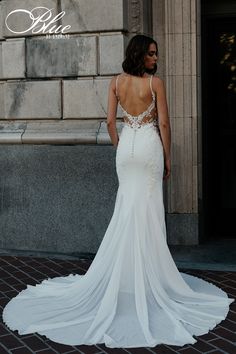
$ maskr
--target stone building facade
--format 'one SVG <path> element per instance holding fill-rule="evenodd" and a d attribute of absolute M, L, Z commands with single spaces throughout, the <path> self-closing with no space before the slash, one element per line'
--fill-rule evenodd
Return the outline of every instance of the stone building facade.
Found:
<path fill-rule="evenodd" d="M 0 0 L 0 121 L 1 205 L 0 248 L 10 249 L 73 253 L 96 252 L 112 215 L 118 183 L 115 168 L 115 150 L 110 141 L 106 126 L 107 92 L 111 76 L 121 72 L 125 49 L 130 38 L 138 32 L 152 36 L 158 43 L 160 56 L 157 75 L 165 81 L 172 132 L 172 174 L 164 189 L 168 243 L 183 245 L 201 243 L 199 213 L 202 195 L 201 186 L 202 171 L 201 150 L 201 117 L 200 0 Z M 64 11 L 65 15 L 56 22 L 63 27 L 67 26 L 66 35 L 57 37 L 40 31 L 26 30 L 33 23 L 27 12 L 10 13 L 17 9 L 25 9 L 32 12 L 35 16 L 46 11 L 42 7 L 52 9 L 52 18 Z M 118 107 L 117 116 L 118 133 L 122 126 L 121 111 Z"/>

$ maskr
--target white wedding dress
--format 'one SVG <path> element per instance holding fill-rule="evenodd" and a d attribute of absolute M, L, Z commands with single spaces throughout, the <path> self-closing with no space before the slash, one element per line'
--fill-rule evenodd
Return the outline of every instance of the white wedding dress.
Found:
<path fill-rule="evenodd" d="M 198 341 L 192 336 L 203 335 L 213 328 L 227 316 L 229 306 L 235 299 L 229 298 L 223 290 L 212 284 L 197 277 L 178 271 L 167 244 L 163 197 L 163 148 L 156 119 L 142 124 L 144 117 L 148 116 L 155 105 L 155 95 L 152 91 L 153 101 L 146 111 L 136 117 L 132 116 L 121 107 L 127 119 L 121 131 L 116 152 L 116 168 L 119 182 L 113 214 L 102 241 L 94 259 L 85 275 L 72 274 L 46 279 L 34 286 L 30 285 L 7 303 L 2 314 L 4 323 L 12 330 L 17 330 L 20 335 L 36 332 L 46 336 L 55 342 L 72 345 L 90 345 L 102 343 L 111 348 L 154 347 L 160 343 L 180 346 Z"/>

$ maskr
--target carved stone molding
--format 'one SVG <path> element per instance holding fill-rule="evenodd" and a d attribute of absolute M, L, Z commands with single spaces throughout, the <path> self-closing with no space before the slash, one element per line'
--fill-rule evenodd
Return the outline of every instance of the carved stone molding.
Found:
<path fill-rule="evenodd" d="M 129 0 L 128 3 L 128 18 L 129 28 L 129 32 L 139 32 L 141 28 L 141 5 L 140 7 L 141 0 Z"/>
<path fill-rule="evenodd" d="M 142 33 L 148 35 L 152 35 L 152 0 L 129 0 L 128 3 L 128 28 L 130 33 Z"/>

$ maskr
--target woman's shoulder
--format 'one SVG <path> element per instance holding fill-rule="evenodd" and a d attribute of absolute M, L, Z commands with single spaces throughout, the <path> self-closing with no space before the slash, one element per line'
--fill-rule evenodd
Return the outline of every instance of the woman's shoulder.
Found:
<path fill-rule="evenodd" d="M 115 93 L 116 85 L 116 80 L 118 75 L 114 75 L 110 78 L 109 82 L 109 86 Z"/>
<path fill-rule="evenodd" d="M 122 76 L 122 73 L 117 73 L 119 74 L 116 74 L 111 77 L 111 81 L 115 81 L 116 80 L 118 76 Z"/>
<path fill-rule="evenodd" d="M 164 82 L 159 76 L 153 75 L 152 81 L 153 79 L 153 84 L 159 85 L 163 85 Z"/>
<path fill-rule="evenodd" d="M 114 75 L 113 75 L 110 80 L 109 83 L 109 87 L 115 92 L 116 92 L 116 88 L 118 76 L 120 76 L 122 73 Z"/>
<path fill-rule="evenodd" d="M 121 74 L 118 74 L 114 75 L 111 77 L 109 82 L 111 86 L 114 86 L 115 82 L 116 84 L 117 77 Z"/>
<path fill-rule="evenodd" d="M 153 81 L 152 85 L 155 92 L 158 94 L 158 92 L 166 90 L 165 89 L 164 80 L 157 76 L 153 76 L 152 82 Z"/>

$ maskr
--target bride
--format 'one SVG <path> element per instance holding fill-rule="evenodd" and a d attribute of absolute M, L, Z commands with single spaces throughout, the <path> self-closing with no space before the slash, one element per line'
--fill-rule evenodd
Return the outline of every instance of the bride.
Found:
<path fill-rule="evenodd" d="M 198 341 L 195 337 L 207 333 L 226 317 L 229 310 L 229 306 L 235 299 L 229 298 L 223 290 L 212 284 L 197 277 L 178 271 L 167 245 L 165 218 L 163 202 L 163 183 L 170 175 L 170 126 L 163 81 L 156 76 L 157 44 L 151 37 L 136 34 L 130 41 L 126 51 L 126 57 L 122 65 L 124 71 L 110 80 L 107 119 L 108 130 L 113 144 L 116 148 L 116 169 L 119 182 L 113 214 L 102 241 L 94 259 L 85 275 L 74 274 L 46 279 L 34 286 L 30 285 L 7 303 L 2 314 L 4 323 L 12 330 L 17 330 L 20 335 L 36 332 L 49 338 L 55 342 L 72 345 L 86 344 L 90 345 L 102 343 L 111 348 L 154 347 L 160 343 L 181 346 Z M 124 124 L 119 137 L 115 123 L 118 102 L 123 112 Z"/>

